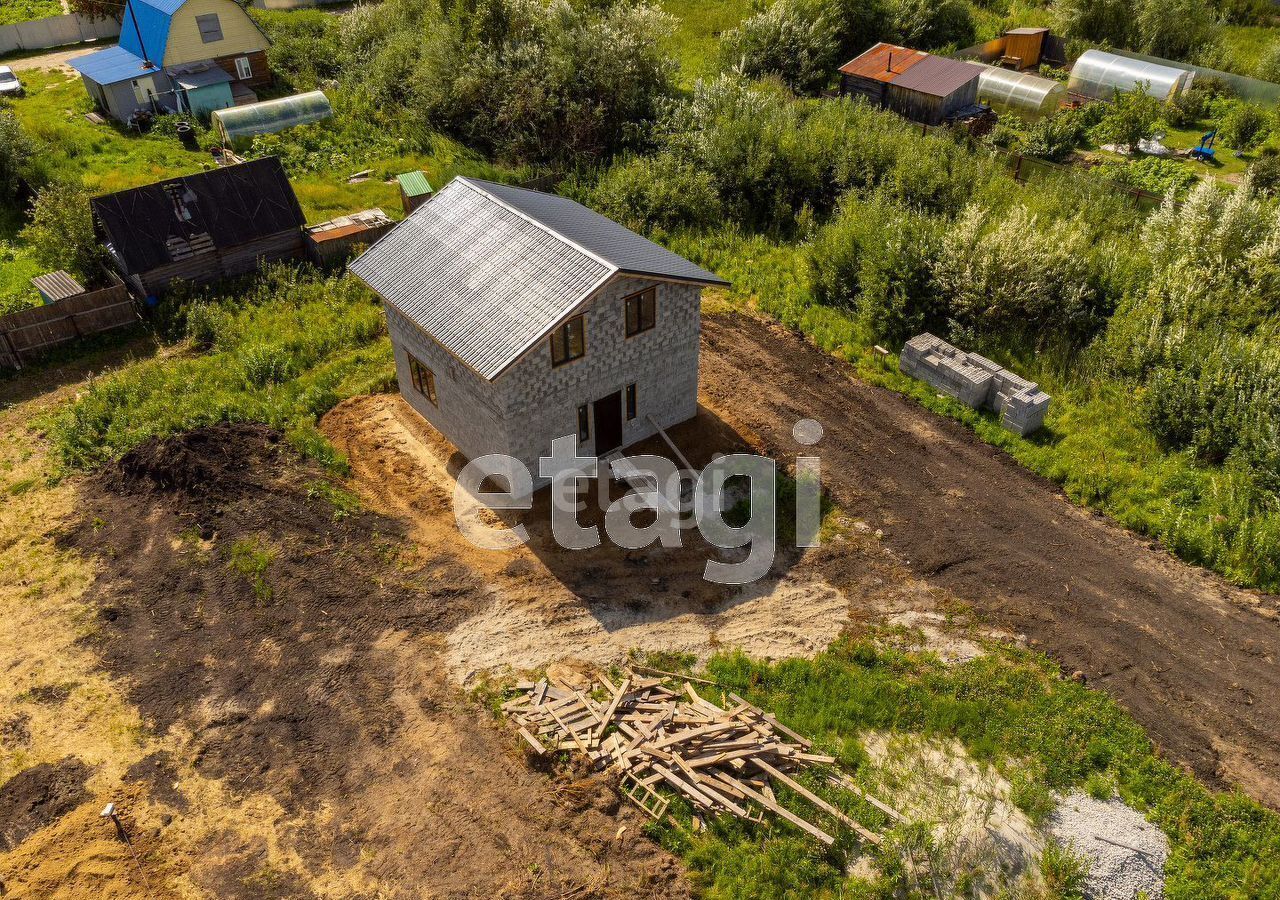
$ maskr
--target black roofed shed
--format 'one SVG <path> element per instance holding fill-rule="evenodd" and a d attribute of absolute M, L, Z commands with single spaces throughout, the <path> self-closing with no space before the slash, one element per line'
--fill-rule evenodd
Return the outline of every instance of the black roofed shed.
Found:
<path fill-rule="evenodd" d="M 124 278 L 145 295 L 158 295 L 176 278 L 199 284 L 247 273 L 267 262 L 304 257 L 303 213 L 278 157 L 267 157 L 235 165 L 163 181 L 93 199 L 91 205 L 96 229 Z"/>

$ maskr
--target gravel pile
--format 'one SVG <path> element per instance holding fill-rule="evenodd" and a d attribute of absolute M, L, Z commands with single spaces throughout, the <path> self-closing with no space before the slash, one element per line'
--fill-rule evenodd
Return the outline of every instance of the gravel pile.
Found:
<path fill-rule="evenodd" d="M 1100 801 L 1078 791 L 1063 798 L 1047 824 L 1047 830 L 1059 841 L 1087 857 L 1091 864 L 1085 894 L 1094 900 L 1129 900 L 1144 895 L 1151 900 L 1163 898 L 1163 869 L 1168 853 L 1168 839 L 1158 827 L 1146 821 L 1144 817 L 1118 799 Z"/>

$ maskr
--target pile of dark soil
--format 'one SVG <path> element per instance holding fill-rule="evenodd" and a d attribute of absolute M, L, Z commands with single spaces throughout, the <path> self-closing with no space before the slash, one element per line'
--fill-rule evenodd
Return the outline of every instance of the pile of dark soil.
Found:
<path fill-rule="evenodd" d="M 56 763 L 44 763 L 25 770 L 0 786 L 0 852 L 7 852 L 15 848 L 31 834 L 57 820 L 90 798 L 84 784 L 91 773 L 90 768 L 78 759 L 68 757 Z"/>

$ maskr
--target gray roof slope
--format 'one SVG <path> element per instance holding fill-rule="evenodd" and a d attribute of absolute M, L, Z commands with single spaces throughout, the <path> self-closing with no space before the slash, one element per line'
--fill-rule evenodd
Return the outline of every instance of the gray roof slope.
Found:
<path fill-rule="evenodd" d="M 571 201 L 458 176 L 348 267 L 388 302 L 484 378 L 494 380 L 615 274 L 634 272 L 687 281 L 723 284 L 721 279 Z M 577 240 L 591 227 L 600 232 L 588 247 Z M 613 248 L 611 259 L 597 249 Z M 553 228 L 552 220 L 571 234 Z"/>
<path fill-rule="evenodd" d="M 727 281 L 596 212 L 569 199 L 556 195 L 491 182 L 469 179 L 495 198 L 537 221 L 563 237 L 616 266 L 621 273 L 641 274 L 727 286 Z"/>

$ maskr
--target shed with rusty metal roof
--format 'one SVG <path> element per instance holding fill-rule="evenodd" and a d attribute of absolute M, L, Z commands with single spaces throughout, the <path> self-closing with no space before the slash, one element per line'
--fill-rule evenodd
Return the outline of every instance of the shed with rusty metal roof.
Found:
<path fill-rule="evenodd" d="M 862 96 L 879 106 L 888 108 L 912 120 L 932 125 L 938 124 L 961 110 L 976 104 L 981 69 L 973 64 L 936 56 L 913 49 L 880 43 L 840 68 L 843 88 L 845 94 Z"/>

